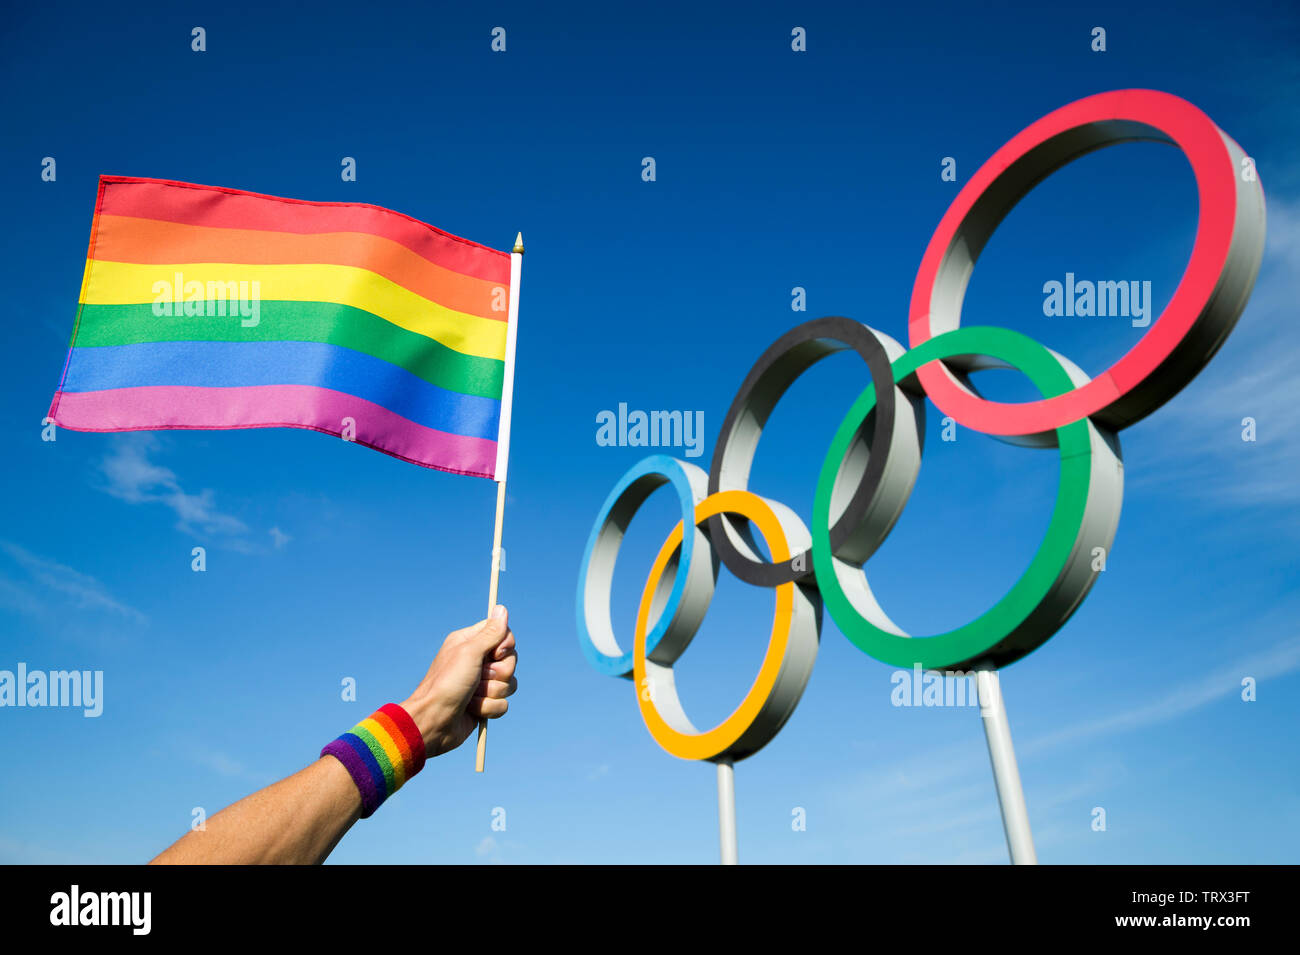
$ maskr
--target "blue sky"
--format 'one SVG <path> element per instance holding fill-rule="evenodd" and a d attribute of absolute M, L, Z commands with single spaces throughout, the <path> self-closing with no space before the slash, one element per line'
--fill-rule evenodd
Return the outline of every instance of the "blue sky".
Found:
<path fill-rule="evenodd" d="M 1243 320 L 1212 364 L 1168 406 L 1122 434 L 1126 500 L 1108 569 L 1077 614 L 1046 646 L 1004 671 L 1003 686 L 1042 862 L 1295 862 L 1300 855 L 1298 572 L 1295 279 L 1300 263 L 1297 13 L 1285 4 L 1086 4 L 988 11 L 977 5 L 735 5 L 408 7 L 270 11 L 263 5 L 161 5 L 140 14 L 54 3 L 8 13 L 0 45 L 7 132 L 0 158 L 8 241 L 0 267 L 9 298 L 0 423 L 8 437 L 0 546 L 0 668 L 104 670 L 104 715 L 92 720 L 71 709 L 0 709 L 0 862 L 112 862 L 146 860 L 187 830 L 194 806 L 211 812 L 309 762 L 324 743 L 378 706 L 410 692 L 446 632 L 483 616 L 495 490 L 490 482 L 431 472 L 316 433 L 284 430 L 108 435 L 39 432 L 71 330 L 99 173 L 157 176 L 302 198 L 375 202 L 501 249 L 522 229 L 526 244 L 503 594 L 521 645 L 520 692 L 490 735 L 488 774 L 474 776 L 470 749 L 441 758 L 340 844 L 332 862 L 715 862 L 714 770 L 665 755 L 643 730 L 630 684 L 592 671 L 578 650 L 571 605 L 583 544 L 601 500 L 643 449 L 597 446 L 595 415 L 619 407 L 704 411 L 706 467 L 724 412 L 753 360 L 791 324 L 821 314 L 847 314 L 901 339 L 920 253 L 956 190 L 1006 140 L 1048 111 L 1089 93 L 1140 85 L 1174 92 L 1201 107 L 1254 158 L 1269 202 L 1265 264 Z M 1006 855 L 982 731 L 972 710 L 891 707 L 891 668 L 856 651 L 828 618 L 804 701 L 774 743 L 736 768 L 742 862 L 1004 862 Z M 1042 183 L 1005 221 L 974 270 L 963 321 L 1016 327 L 1099 373 L 1141 334 L 1122 319 L 1044 317 L 1042 284 L 1076 276 L 1151 281 L 1157 308 L 1170 297 L 1191 248 L 1197 211 L 1190 166 L 1169 146 L 1133 143 L 1089 155 Z M 1013 448 L 965 430 L 945 445 L 932 408 L 924 467 L 902 521 L 869 566 L 873 587 L 899 624 L 921 633 L 962 624 L 1012 585 L 1045 529 L 1057 478 L 1054 453 Z M 836 355 L 800 380 L 778 408 L 758 453 L 751 487 L 808 517 L 824 448 L 863 380 L 854 358 Z M 684 705 L 700 726 L 722 719 L 743 695 L 763 655 L 773 598 L 723 575 L 708 619 L 676 670 Z M 614 581 L 615 619 L 628 639 L 644 572 L 674 518 L 675 502 L 656 494 L 635 521 Z M 808 313 L 790 311 L 792 287 L 807 288 Z M 190 571 L 191 547 L 207 547 L 207 572 Z M 207 53 L 190 51 L 191 27 L 207 29 Z M 792 27 L 807 28 L 808 52 L 790 51 Z M 507 28 L 507 52 L 489 50 L 492 27 Z M 1089 50 L 1092 27 L 1107 29 L 1107 52 Z M 957 159 L 957 184 L 939 179 L 944 156 Z M 357 159 L 358 181 L 340 181 L 343 156 Z M 1244 676 L 1258 679 L 1257 702 L 1239 699 Z M 1244 416 L 1257 419 L 1258 441 L 1240 440 Z M 57 159 L 57 181 L 39 179 L 44 156 Z M 343 678 L 357 680 L 358 702 L 340 700 Z M 641 181 L 642 157 L 656 158 L 657 181 Z M 1093 807 L 1106 809 L 1107 831 L 1092 831 Z M 491 830 L 494 807 L 506 809 L 506 831 Z"/>

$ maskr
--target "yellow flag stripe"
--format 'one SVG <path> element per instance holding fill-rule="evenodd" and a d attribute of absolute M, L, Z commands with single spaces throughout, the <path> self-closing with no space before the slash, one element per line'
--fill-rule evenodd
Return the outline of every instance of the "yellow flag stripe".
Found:
<path fill-rule="evenodd" d="M 368 311 L 399 327 L 423 335 L 464 354 L 504 361 L 507 323 L 459 312 L 431 301 L 369 270 L 350 266 L 321 264 L 260 265 L 211 263 L 140 264 L 92 260 L 88 265 L 82 304 L 115 305 L 207 300 L 210 282 L 219 295 L 231 296 L 231 281 L 239 293 L 265 301 L 303 301 L 336 303 Z"/>

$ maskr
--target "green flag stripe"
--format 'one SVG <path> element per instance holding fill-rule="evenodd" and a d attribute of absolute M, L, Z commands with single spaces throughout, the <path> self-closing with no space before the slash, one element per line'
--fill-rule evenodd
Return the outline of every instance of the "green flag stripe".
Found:
<path fill-rule="evenodd" d="M 255 325 L 244 327 L 254 318 L 241 318 L 240 314 L 212 315 L 219 303 L 197 303 L 204 314 L 192 316 L 157 316 L 151 304 L 108 305 L 82 304 L 76 343 L 78 348 L 157 342 L 202 341 L 246 342 L 291 341 L 327 343 L 362 352 L 402 368 L 438 387 L 454 392 L 500 400 L 504 370 L 503 361 L 462 354 L 434 340 L 395 325 L 365 310 L 334 303 L 302 301 L 261 301 Z"/>

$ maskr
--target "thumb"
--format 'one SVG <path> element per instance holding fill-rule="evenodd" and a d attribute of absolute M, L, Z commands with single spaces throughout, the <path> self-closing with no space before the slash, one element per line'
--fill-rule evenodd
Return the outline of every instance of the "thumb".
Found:
<path fill-rule="evenodd" d="M 489 617 L 483 621 L 473 639 L 476 648 L 485 655 L 496 648 L 508 632 L 508 610 L 502 605 L 498 604 L 493 609 Z"/>

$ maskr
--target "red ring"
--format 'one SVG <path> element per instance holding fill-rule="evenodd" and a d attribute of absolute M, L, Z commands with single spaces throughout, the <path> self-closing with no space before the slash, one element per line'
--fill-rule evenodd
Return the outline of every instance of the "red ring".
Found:
<path fill-rule="evenodd" d="M 959 193 L 942 218 L 924 254 L 914 285 L 909 314 L 910 346 L 915 347 L 948 328 L 933 329 L 931 318 L 933 294 L 944 264 L 974 206 L 991 186 L 1010 184 L 1009 170 L 1030 152 L 1083 126 L 1120 121 L 1152 127 L 1183 151 L 1193 167 L 1199 200 L 1197 235 L 1191 257 L 1171 301 L 1142 338 L 1111 367 L 1085 385 L 1057 397 L 1016 404 L 988 401 L 966 389 L 942 362 L 931 362 L 917 371 L 921 386 L 938 408 L 964 426 L 993 435 L 1026 435 L 1046 432 L 1093 415 L 1114 427 L 1123 427 L 1154 409 L 1187 382 L 1176 382 L 1162 398 L 1137 402 L 1119 412 L 1114 406 L 1155 373 L 1199 322 L 1226 267 L 1234 238 L 1238 207 L 1237 174 L 1226 137 L 1205 113 L 1179 97 L 1152 90 L 1120 90 L 1085 97 L 1044 116 L 1011 139 L 985 163 Z M 1116 131 L 1110 142 L 1135 138 Z M 1085 148 L 1052 167 L 1051 172 L 1083 152 Z M 956 321 L 966 282 L 961 280 Z M 1011 208 L 994 212 L 999 221 Z M 1042 179 L 1041 168 L 1031 181 Z M 1199 370 L 1199 362 L 1187 380 Z"/>

